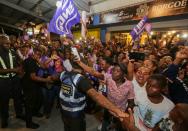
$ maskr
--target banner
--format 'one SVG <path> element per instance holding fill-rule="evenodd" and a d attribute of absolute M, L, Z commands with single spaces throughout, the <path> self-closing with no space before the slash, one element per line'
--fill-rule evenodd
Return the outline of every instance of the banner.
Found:
<path fill-rule="evenodd" d="M 184 14 L 188 13 L 188 0 L 156 0 L 148 2 L 142 4 L 124 8 L 111 11 L 102 13 L 100 15 L 100 24 L 116 23 L 120 22 L 124 22 L 127 20 L 137 20 L 142 18 L 145 16 L 147 16 L 149 18 L 153 18 L 167 16 L 171 16 L 180 14 Z"/>
<path fill-rule="evenodd" d="M 146 16 L 133 28 L 133 29 L 130 34 L 132 37 L 132 39 L 133 41 L 137 39 L 143 31 L 145 28 L 146 23 L 148 19 Z"/>
<path fill-rule="evenodd" d="M 59 7 L 57 7 L 57 9 L 51 21 L 50 20 L 49 29 L 47 29 L 51 32 L 62 35 L 72 36 L 71 29 L 72 26 L 80 22 L 80 15 L 77 9 L 74 5 L 72 0 L 61 0 L 60 3 L 61 1 L 61 6 Z"/>

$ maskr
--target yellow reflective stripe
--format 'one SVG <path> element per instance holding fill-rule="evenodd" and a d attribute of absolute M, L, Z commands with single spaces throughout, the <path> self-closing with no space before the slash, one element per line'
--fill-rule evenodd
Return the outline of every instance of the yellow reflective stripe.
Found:
<path fill-rule="evenodd" d="M 14 68 L 13 61 L 13 57 L 11 51 L 9 51 L 9 57 L 10 65 L 10 69 L 13 69 Z M 15 73 L 11 73 L 12 76 L 15 76 Z"/>
<path fill-rule="evenodd" d="M 0 78 L 10 78 L 9 74 L 5 74 L 7 75 L 0 75 Z M 12 73 L 12 77 L 16 76 L 16 74 L 14 73 Z"/>
<path fill-rule="evenodd" d="M 9 75 L 0 75 L 0 78 L 9 78 Z"/>
<path fill-rule="evenodd" d="M 0 61 L 3 69 L 7 69 L 7 68 L 2 58 L 0 56 Z M 5 74 L 7 75 L 0 75 L 0 78 L 8 78 L 9 76 L 9 74 Z"/>
<path fill-rule="evenodd" d="M 10 65 L 10 69 L 13 69 L 13 57 L 11 51 L 9 51 L 9 57 Z"/>
<path fill-rule="evenodd" d="M 0 61 L 3 68 L 3 69 L 7 69 L 7 68 L 2 58 L 0 56 Z"/>
<path fill-rule="evenodd" d="M 13 62 L 13 57 L 11 52 L 9 50 L 9 59 L 10 65 L 10 69 L 13 69 L 13 65 L 14 67 Z M 12 76 L 12 77 L 16 75 L 15 73 L 8 73 L 5 75 L 0 75 L 0 78 L 9 78 L 9 74 L 13 75 Z M 3 69 L 7 69 L 7 68 L 4 61 L 0 55 L 0 62 L 2 66 Z"/>

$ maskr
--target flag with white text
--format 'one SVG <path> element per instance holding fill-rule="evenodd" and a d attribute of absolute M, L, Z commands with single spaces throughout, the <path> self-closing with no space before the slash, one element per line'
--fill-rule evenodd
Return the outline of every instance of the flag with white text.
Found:
<path fill-rule="evenodd" d="M 130 34 L 132 37 L 132 39 L 133 41 L 137 39 L 143 31 L 145 28 L 145 24 L 146 24 L 148 19 L 146 15 L 133 29 Z"/>
<path fill-rule="evenodd" d="M 51 21 L 50 22 L 48 30 L 51 32 L 62 35 L 72 36 L 71 29 L 72 26 L 80 22 L 80 15 L 72 0 L 61 0 L 59 1 L 61 6 L 57 7 L 57 9 Z"/>

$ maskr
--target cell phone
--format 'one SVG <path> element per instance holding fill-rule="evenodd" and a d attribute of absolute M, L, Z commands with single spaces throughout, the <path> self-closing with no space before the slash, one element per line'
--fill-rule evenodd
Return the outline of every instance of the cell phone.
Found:
<path fill-rule="evenodd" d="M 129 59 L 134 59 L 135 61 L 142 60 L 142 62 L 145 58 L 145 54 L 144 53 L 136 52 L 129 52 Z"/>
<path fill-rule="evenodd" d="M 77 50 L 77 48 L 73 47 L 71 47 L 71 51 L 74 56 L 76 56 L 77 59 L 80 60 L 80 56 Z"/>

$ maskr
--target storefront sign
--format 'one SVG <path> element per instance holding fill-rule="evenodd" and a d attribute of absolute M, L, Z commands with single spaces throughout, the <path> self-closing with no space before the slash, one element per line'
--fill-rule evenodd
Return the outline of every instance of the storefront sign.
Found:
<path fill-rule="evenodd" d="M 143 18 L 143 16 L 147 16 L 148 18 L 152 18 L 166 16 L 170 16 L 175 15 L 188 13 L 188 0 L 153 0 L 155 1 L 145 3 L 140 5 L 132 6 L 134 7 L 129 7 L 122 9 L 120 9 L 104 13 L 100 15 L 100 22 L 101 24 L 114 23 L 122 22 L 128 20 L 137 20 Z"/>

